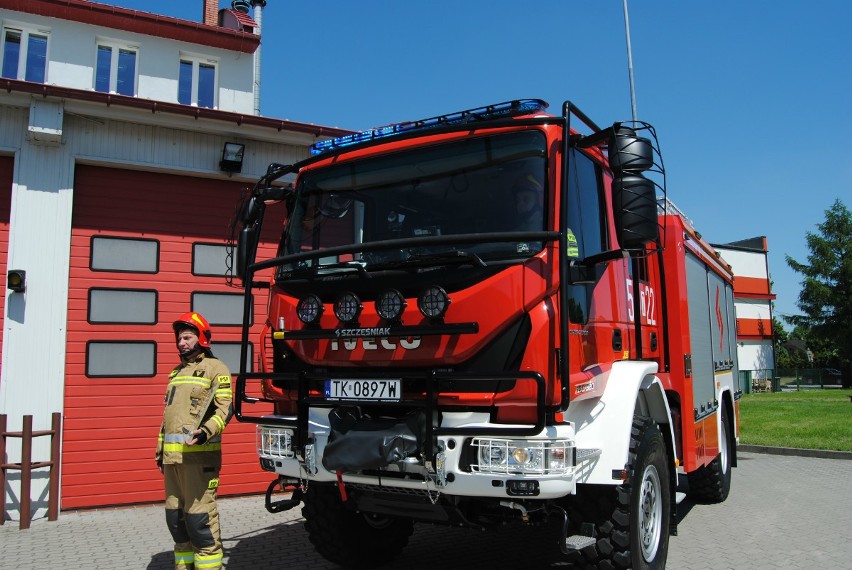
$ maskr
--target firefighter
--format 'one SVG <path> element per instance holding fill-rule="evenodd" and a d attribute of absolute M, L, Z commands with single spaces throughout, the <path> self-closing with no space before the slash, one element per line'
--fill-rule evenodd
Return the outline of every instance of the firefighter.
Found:
<path fill-rule="evenodd" d="M 513 231 L 539 231 L 543 229 L 543 186 L 537 177 L 532 174 L 525 174 L 514 181 L 512 188 L 512 192 L 515 203 L 515 218 L 513 224 Z M 579 251 L 577 239 L 571 228 L 567 228 L 566 235 L 567 244 L 566 253 L 569 258 L 579 258 Z"/>
<path fill-rule="evenodd" d="M 544 222 L 543 213 L 543 187 L 539 179 L 534 174 L 525 174 L 516 179 L 512 185 L 512 196 L 514 201 L 515 213 L 511 228 L 515 231 L 542 231 Z"/>
<path fill-rule="evenodd" d="M 232 396 L 230 372 L 225 364 L 213 356 L 210 347 L 211 332 L 209 322 L 199 313 L 187 312 L 172 323 L 181 362 L 170 374 L 164 402 L 165 406 L 156 453 L 157 466 L 164 476 L 166 522 L 174 540 L 175 569 L 221 569 L 223 555 L 216 499 L 221 463 L 221 435 L 232 415 Z"/>

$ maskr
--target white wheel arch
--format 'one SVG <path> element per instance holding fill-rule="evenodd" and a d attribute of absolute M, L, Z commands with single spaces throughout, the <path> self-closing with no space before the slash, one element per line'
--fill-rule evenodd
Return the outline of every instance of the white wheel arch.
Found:
<path fill-rule="evenodd" d="M 613 364 L 609 372 L 601 376 L 606 385 L 604 391 L 600 397 L 570 403 L 565 418 L 575 424 L 576 444 L 579 449 L 599 449 L 601 454 L 584 465 L 579 466 L 579 483 L 604 484 L 612 485 L 620 483 L 620 479 L 613 479 L 613 472 L 623 470 L 628 459 L 631 430 L 634 413 L 650 417 L 659 424 L 663 435 L 671 444 L 671 449 L 676 450 L 671 413 L 661 382 L 656 376 L 657 364 L 653 362 L 633 361 L 618 361 Z M 672 462 L 672 471 L 677 473 Z"/>

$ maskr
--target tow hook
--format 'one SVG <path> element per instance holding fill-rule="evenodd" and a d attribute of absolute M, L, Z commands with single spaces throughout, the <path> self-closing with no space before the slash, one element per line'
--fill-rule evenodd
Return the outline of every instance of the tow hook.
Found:
<path fill-rule="evenodd" d="M 297 480 L 282 477 L 272 481 L 267 489 L 265 496 L 265 507 L 268 512 L 275 513 L 286 511 L 298 506 L 301 502 L 303 491 Z M 284 498 L 273 502 L 272 496 L 277 486 L 281 492 L 287 493 L 291 493 L 290 497 Z"/>

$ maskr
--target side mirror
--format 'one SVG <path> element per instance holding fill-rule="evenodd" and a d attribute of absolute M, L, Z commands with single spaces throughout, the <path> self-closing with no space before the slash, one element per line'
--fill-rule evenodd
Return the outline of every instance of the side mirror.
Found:
<path fill-rule="evenodd" d="M 242 227 L 239 233 L 237 244 L 235 266 L 234 270 L 238 278 L 245 282 L 246 271 L 245 270 L 248 265 L 254 261 L 258 242 L 258 227 L 254 225 Z"/>
<path fill-rule="evenodd" d="M 277 176 L 280 172 L 289 170 L 292 166 L 292 164 L 270 163 L 267 168 L 266 177 Z"/>
<path fill-rule="evenodd" d="M 659 232 L 657 217 L 656 186 L 652 181 L 643 176 L 642 172 L 654 167 L 653 148 L 649 139 L 637 136 L 635 130 L 618 125 L 614 130 L 608 144 L 610 166 L 613 171 L 612 191 L 614 218 L 620 244 L 623 249 L 636 249 L 656 240 Z"/>
<path fill-rule="evenodd" d="M 633 129 L 622 126 L 618 126 L 611 137 L 608 146 L 609 164 L 613 171 L 637 173 L 644 172 L 654 166 L 652 145 L 649 139 L 643 137 L 639 137 Z"/>
<path fill-rule="evenodd" d="M 271 202 L 284 200 L 289 196 L 293 194 L 294 191 L 292 187 L 271 186 L 264 189 L 259 197 L 265 202 Z"/>
<path fill-rule="evenodd" d="M 613 179 L 612 185 L 613 207 L 616 227 L 620 244 L 623 249 L 636 249 L 656 240 L 659 232 L 658 226 L 656 194 L 655 187 L 651 181 L 640 175 L 623 175 Z"/>
<path fill-rule="evenodd" d="M 240 214 L 240 220 L 244 226 L 252 225 L 258 218 L 262 209 L 262 202 L 255 196 L 251 196 L 245 202 L 242 207 Z"/>

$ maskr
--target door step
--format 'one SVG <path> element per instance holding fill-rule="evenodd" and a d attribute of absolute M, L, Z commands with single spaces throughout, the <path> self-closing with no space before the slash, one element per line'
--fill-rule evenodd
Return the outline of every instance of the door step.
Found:
<path fill-rule="evenodd" d="M 585 548 L 596 544 L 596 539 L 593 537 L 581 535 L 571 535 L 573 536 L 566 537 L 561 550 L 565 553 L 581 550 Z"/>

